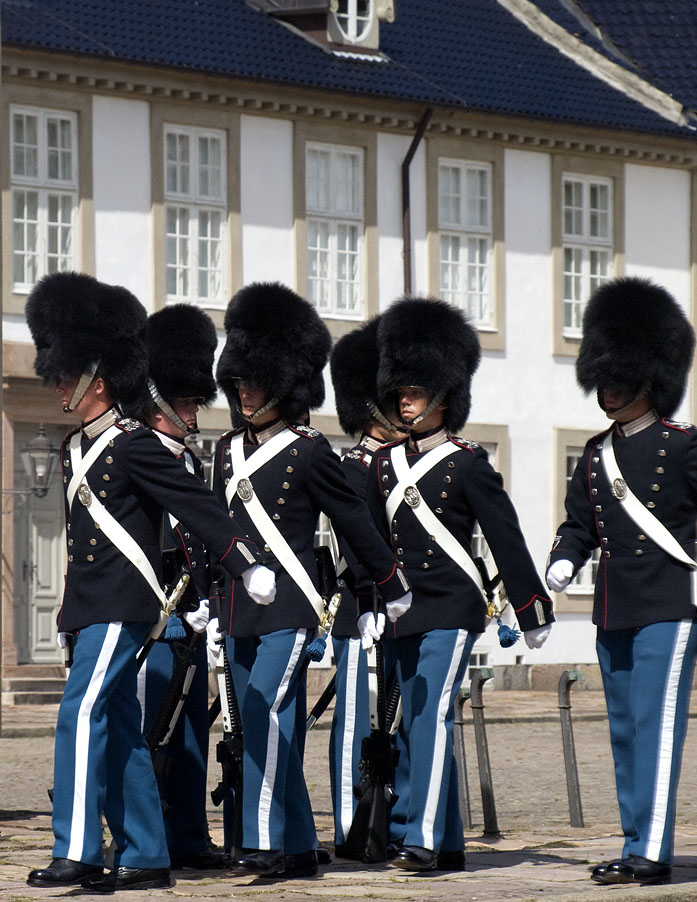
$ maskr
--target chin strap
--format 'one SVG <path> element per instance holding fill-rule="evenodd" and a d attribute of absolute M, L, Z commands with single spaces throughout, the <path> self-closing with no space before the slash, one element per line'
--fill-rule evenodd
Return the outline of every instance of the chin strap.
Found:
<path fill-rule="evenodd" d="M 372 417 L 376 420 L 383 426 L 392 432 L 404 434 L 408 434 L 408 429 L 404 426 L 399 426 L 390 421 L 382 412 L 374 401 L 366 401 L 367 405 Z"/>
<path fill-rule="evenodd" d="M 166 416 L 180 429 L 190 435 L 197 434 L 199 431 L 198 427 L 189 427 L 176 413 L 171 406 L 160 394 L 152 379 L 148 379 L 148 390 L 153 401 L 162 412 Z"/>
<path fill-rule="evenodd" d="M 648 387 L 644 385 L 629 402 L 622 407 L 615 410 L 610 410 L 603 405 L 602 400 L 602 389 L 598 387 L 597 394 L 597 401 L 602 410 L 611 417 L 614 418 L 618 415 L 622 415 L 634 405 L 635 403 L 648 395 Z"/>
<path fill-rule="evenodd" d="M 96 372 L 99 365 L 99 359 L 91 365 L 82 373 L 68 405 L 63 408 L 64 413 L 69 413 L 73 412 L 83 398 L 86 391 L 94 378 Z"/>
<path fill-rule="evenodd" d="M 400 419 L 403 424 L 410 429 L 420 423 L 433 412 L 433 411 L 443 400 L 447 391 L 443 390 L 436 393 L 422 413 L 410 421 L 406 420 L 400 416 Z"/>
<path fill-rule="evenodd" d="M 242 411 L 238 396 L 238 411 L 240 414 L 247 422 L 252 423 L 259 417 L 263 415 L 279 403 L 277 398 L 272 398 L 256 411 L 252 414 L 248 416 L 244 415 Z"/>

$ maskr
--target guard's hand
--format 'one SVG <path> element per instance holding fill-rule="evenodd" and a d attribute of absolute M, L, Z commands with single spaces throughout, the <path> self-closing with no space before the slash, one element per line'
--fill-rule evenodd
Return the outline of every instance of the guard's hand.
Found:
<path fill-rule="evenodd" d="M 564 591 L 572 579 L 574 572 L 574 566 L 571 561 L 565 559 L 561 559 L 552 564 L 547 571 L 546 576 L 547 585 L 550 590 L 558 593 Z"/>
<path fill-rule="evenodd" d="M 214 670 L 216 667 L 221 646 L 224 641 L 224 637 L 219 630 L 219 619 L 217 617 L 209 619 L 206 629 L 206 641 L 208 668 L 209 672 Z"/>
<path fill-rule="evenodd" d="M 57 644 L 61 649 L 65 649 L 68 645 L 69 639 L 69 633 L 65 632 L 58 632 L 57 637 Z"/>
<path fill-rule="evenodd" d="M 195 633 L 202 633 L 205 631 L 210 619 L 209 604 L 209 599 L 201 599 L 199 606 L 195 611 L 189 611 L 183 614 L 183 618 L 189 625 Z"/>
<path fill-rule="evenodd" d="M 276 580 L 275 573 L 264 565 L 256 564 L 251 567 L 242 573 L 242 577 L 245 588 L 247 592 L 256 603 L 264 606 L 273 602 L 276 595 Z"/>
<path fill-rule="evenodd" d="M 524 631 L 523 635 L 527 646 L 531 649 L 537 649 L 542 647 L 546 641 L 552 629 L 552 624 L 547 624 L 532 630 Z"/>
<path fill-rule="evenodd" d="M 362 648 L 367 651 L 380 639 L 384 631 L 386 621 L 384 613 L 380 613 L 376 616 L 371 612 L 367 612 L 359 617 L 357 624 L 361 639 Z"/>
<path fill-rule="evenodd" d="M 412 603 L 412 592 L 408 591 L 406 594 L 397 599 L 386 603 L 386 609 L 389 620 L 394 623 L 400 617 L 409 610 Z"/>

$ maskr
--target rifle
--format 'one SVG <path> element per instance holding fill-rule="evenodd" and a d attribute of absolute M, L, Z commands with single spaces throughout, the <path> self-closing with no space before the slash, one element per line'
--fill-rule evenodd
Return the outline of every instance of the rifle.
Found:
<path fill-rule="evenodd" d="M 211 794 L 212 803 L 218 807 L 225 797 L 230 794 L 229 803 L 233 805 L 233 816 L 230 836 L 226 834 L 224 840 L 224 848 L 237 858 L 242 852 L 243 729 L 224 638 L 218 653 L 216 668 L 219 691 L 218 701 L 223 721 L 223 736 L 216 746 L 216 760 L 222 767 L 221 779 Z M 214 609 L 220 623 L 221 603 L 219 584 L 216 579 L 211 585 L 211 595 L 214 602 Z M 211 713 L 216 703 L 214 702 L 209 713 L 211 723 Z"/>
<path fill-rule="evenodd" d="M 170 681 L 151 725 L 146 735 L 146 740 L 151 753 L 153 767 L 157 781 L 164 815 L 168 814 L 169 806 L 163 794 L 164 785 L 171 766 L 171 759 L 167 754 L 167 748 L 184 706 L 198 666 L 193 662 L 197 652 L 205 638 L 206 633 L 196 633 L 187 626 L 187 639 L 185 644 L 180 640 L 175 640 L 173 650 L 177 650 L 179 658 L 173 670 Z"/>
<path fill-rule="evenodd" d="M 371 730 L 369 736 L 363 738 L 360 764 L 361 778 L 354 790 L 358 803 L 345 844 L 346 857 L 359 859 L 366 863 L 387 861 L 388 824 L 388 811 L 397 799 L 392 784 L 394 771 L 400 752 L 394 747 L 387 723 L 383 644 L 379 640 L 368 652 L 368 670 Z M 374 611 L 377 615 L 377 588 L 373 586 Z M 398 708 L 395 701 L 392 720 Z"/>

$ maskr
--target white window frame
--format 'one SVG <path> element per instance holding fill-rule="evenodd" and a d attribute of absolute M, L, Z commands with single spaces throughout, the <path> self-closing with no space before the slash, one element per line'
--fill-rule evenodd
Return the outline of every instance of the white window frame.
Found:
<path fill-rule="evenodd" d="M 10 105 L 10 160 L 12 239 L 12 289 L 16 294 L 28 294 L 40 277 L 54 272 L 75 269 L 77 257 L 78 166 L 78 127 L 77 114 L 70 111 L 16 104 Z M 19 172 L 15 167 L 19 145 L 16 141 L 16 116 L 33 117 L 37 122 L 36 164 L 33 173 Z M 68 125 L 69 147 L 58 144 L 55 148 L 59 155 L 67 156 L 67 173 L 51 175 L 51 150 L 48 143 L 49 124 L 56 120 Z M 30 219 L 26 216 L 16 218 L 16 206 L 21 194 L 35 195 L 35 215 Z M 23 257 L 22 278 L 16 278 L 15 265 L 18 257 Z M 62 209 L 62 215 L 51 217 L 51 207 L 56 204 Z M 18 250 L 17 235 L 21 229 L 23 238 L 22 247 Z M 33 247 L 27 251 L 27 242 L 32 242 L 31 231 L 34 232 Z"/>
<path fill-rule="evenodd" d="M 307 289 L 308 299 L 323 317 L 346 320 L 359 321 L 364 318 L 365 303 L 363 285 L 364 255 L 364 211 L 365 165 L 363 149 L 351 146 L 312 142 L 306 142 L 305 173 Z M 356 182 L 351 193 L 351 208 L 342 208 L 338 205 L 342 193 L 338 188 L 338 159 L 342 154 L 350 157 L 356 162 Z M 329 172 L 323 201 L 319 191 L 314 191 L 311 179 L 312 167 L 310 161 L 311 153 L 327 154 L 329 161 Z M 342 249 L 342 241 L 351 229 L 355 237 L 354 247 Z M 346 261 L 355 265 L 353 274 L 346 275 Z M 350 299 L 342 299 L 342 286 L 345 294 L 354 294 L 353 310 Z M 315 234 L 324 236 L 322 245 L 312 239 Z"/>
<path fill-rule="evenodd" d="M 595 548 L 590 559 L 579 571 L 566 588 L 566 592 L 570 595 L 586 595 L 593 594 L 600 557 L 600 548 Z M 566 446 L 565 451 L 566 479 L 565 488 L 568 490 L 575 469 L 584 452 L 584 448 L 579 446 Z"/>
<path fill-rule="evenodd" d="M 187 302 L 221 310 L 226 306 L 227 161 L 227 136 L 224 130 L 164 123 L 163 150 L 165 270 L 165 291 L 167 303 Z M 207 165 L 200 161 L 199 144 L 201 139 L 219 140 L 220 158 L 219 167 L 209 167 L 218 174 L 218 191 L 205 191 L 202 185 L 202 177 Z M 171 137 L 188 140 L 189 157 L 187 163 L 177 157 L 173 171 L 168 152 Z M 217 238 L 206 234 L 206 218 L 209 224 L 217 218 Z M 207 282 L 205 293 L 199 290 L 202 278 Z M 180 184 L 186 167 L 188 184 Z M 205 245 L 208 249 L 208 256 L 202 253 Z M 173 174 L 175 183 L 170 182 Z"/>
<path fill-rule="evenodd" d="M 579 338 L 582 334 L 582 320 L 587 300 L 600 285 L 612 278 L 614 257 L 613 236 L 613 179 L 578 173 L 563 172 L 561 192 L 563 316 L 562 335 L 567 338 Z M 606 204 L 604 209 L 592 205 L 592 193 L 599 190 L 606 192 Z M 573 187 L 580 195 L 580 200 L 573 204 L 567 204 L 567 190 Z"/>
<path fill-rule="evenodd" d="M 338 30 L 345 41 L 349 43 L 358 43 L 363 41 L 368 37 L 375 18 L 375 0 L 337 0 L 336 9 L 332 11 Z"/>
<path fill-rule="evenodd" d="M 493 165 L 488 162 L 440 157 L 438 163 L 438 264 L 439 297 L 464 310 L 477 328 L 490 328 L 494 327 L 493 276 Z M 469 177 L 473 174 L 486 177 L 486 192 L 474 195 L 468 191 Z M 459 193 L 446 192 L 445 170 L 458 172 L 460 184 Z M 474 217 L 467 213 L 474 206 L 480 207 Z M 475 285 L 470 286 L 470 279 L 473 274 L 477 276 Z"/>

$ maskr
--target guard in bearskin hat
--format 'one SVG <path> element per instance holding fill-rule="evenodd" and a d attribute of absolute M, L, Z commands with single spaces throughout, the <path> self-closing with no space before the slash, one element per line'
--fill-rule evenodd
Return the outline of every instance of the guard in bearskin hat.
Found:
<path fill-rule="evenodd" d="M 30 872 L 28 883 L 37 886 L 85 885 L 100 891 L 169 885 L 169 859 L 159 797 L 148 747 L 141 732 L 141 710 L 136 694 L 137 654 L 160 615 L 165 596 L 160 583 L 160 532 L 163 510 L 186 520 L 187 526 L 201 535 L 233 578 L 254 569 L 259 555 L 254 543 L 239 534 L 211 492 L 138 421 L 123 417 L 118 403 L 131 404 L 139 397 L 149 368 L 146 341 L 147 312 L 125 288 L 103 284 L 84 274 L 57 273 L 40 280 L 27 301 L 27 320 L 37 349 L 36 370 L 46 383 L 54 384 L 64 409 L 81 417 L 82 422 L 62 444 L 61 459 L 66 499 L 67 569 L 63 601 L 58 617 L 59 641 L 73 645 L 73 659 L 59 711 L 56 733 L 53 808 L 54 849 L 50 866 Z M 113 871 L 103 874 L 102 813 L 111 831 L 116 848 Z"/>
<path fill-rule="evenodd" d="M 206 812 L 209 735 L 208 700 L 208 674 L 205 633 L 209 620 L 210 567 L 206 548 L 189 527 L 167 511 L 163 518 L 163 554 L 166 572 L 175 573 L 182 565 L 190 574 L 186 611 L 172 614 L 160 639 L 155 643 L 139 673 L 139 695 L 143 709 L 143 731 L 155 751 L 156 773 L 166 815 L 164 823 L 172 868 L 212 869 L 225 867 L 226 856 L 211 845 Z M 198 432 L 197 415 L 200 408 L 210 406 L 218 391 L 212 371 L 218 336 L 212 319 L 201 309 L 185 303 L 166 306 L 149 317 L 146 338 L 149 363 L 148 380 L 132 414 L 149 425 L 164 447 L 189 471 L 205 482 L 203 464 L 186 444 L 186 439 Z M 171 685 L 176 685 L 187 672 L 194 677 L 184 677 L 185 699 L 172 733 L 169 718 Z M 166 735 L 171 735 L 163 752 L 158 744 Z M 153 735 L 159 728 L 163 736 Z"/>
<path fill-rule="evenodd" d="M 464 869 L 464 838 L 459 812 L 456 769 L 452 751 L 454 704 L 476 637 L 485 630 L 487 610 L 480 573 L 471 556 L 472 533 L 477 520 L 490 548 L 521 627 L 531 648 L 543 644 L 553 619 L 551 604 L 532 562 L 513 506 L 481 446 L 455 435 L 464 425 L 471 405 L 471 381 L 480 361 L 478 336 L 461 311 L 439 300 L 406 297 L 394 303 L 382 316 L 378 329 L 380 356 L 377 385 L 378 397 L 393 401 L 402 423 L 410 428 L 409 438 L 378 450 L 372 460 L 367 494 L 372 515 L 395 551 L 413 590 L 413 605 L 388 628 L 402 694 L 403 727 L 408 749 L 408 785 L 400 785 L 401 767 L 395 787 L 399 800 L 392 813 L 391 839 L 398 850 L 394 864 L 413 871 Z"/>
<path fill-rule="evenodd" d="M 571 479 L 566 498 L 567 520 L 559 527 L 548 562 L 547 583 L 554 592 L 562 592 L 595 551 L 599 551 L 593 617 L 597 630 L 597 650 L 607 702 L 618 799 L 625 840 L 620 858 L 596 866 L 591 879 L 602 884 L 666 882 L 671 876 L 675 806 L 697 643 L 694 585 L 695 523 L 697 516 L 697 430 L 692 425 L 671 419 L 683 396 L 692 359 L 695 334 L 681 307 L 665 289 L 643 278 L 620 278 L 602 285 L 591 298 L 584 313 L 583 336 L 576 365 L 577 381 L 586 393 L 593 391 L 612 426 L 589 441 Z"/>
<path fill-rule="evenodd" d="M 362 645 L 357 619 L 360 614 L 364 631 L 373 627 L 373 611 L 359 612 L 355 593 L 359 566 L 340 535 L 338 535 L 342 561 L 348 569 L 342 574 L 348 583 L 332 632 L 332 645 L 336 668 L 336 694 L 329 746 L 329 758 L 335 834 L 335 854 L 339 857 L 352 857 L 344 846 L 356 809 L 357 802 L 353 789 L 360 781 L 361 740 L 370 733 L 367 651 Z M 360 327 L 342 337 L 332 350 L 330 368 L 339 423 L 346 434 L 359 437 L 359 441 L 341 459 L 348 483 L 359 496 L 366 499 L 369 467 L 373 456 L 382 446 L 404 436 L 404 428 L 394 425 L 395 412 L 385 406 L 384 412 L 377 402 L 377 374 L 379 362 L 377 335 L 379 317 L 375 317 Z M 372 644 L 373 638 L 367 634 L 365 644 Z M 384 621 L 384 612 L 378 615 Z"/>
<path fill-rule="evenodd" d="M 278 596 L 272 609 L 252 605 L 240 580 L 225 588 L 225 612 L 220 625 L 226 639 L 244 732 L 243 843 L 246 853 L 237 860 L 237 867 L 251 873 L 305 876 L 317 872 L 316 833 L 302 769 L 305 691 L 305 654 L 323 611 L 313 546 L 319 512 L 326 512 L 378 587 L 386 603 L 405 596 L 408 587 L 390 551 L 372 525 L 364 502 L 354 494 L 328 441 L 305 422 L 310 411 L 321 405 L 325 394 L 322 374 L 331 346 L 329 332 L 313 307 L 287 287 L 278 283 L 254 283 L 234 295 L 225 314 L 226 342 L 217 368 L 217 381 L 229 400 L 233 422 L 244 425 L 220 437 L 215 456 L 214 489 L 229 511 L 229 516 L 265 550 L 265 560 L 277 575 Z"/>

